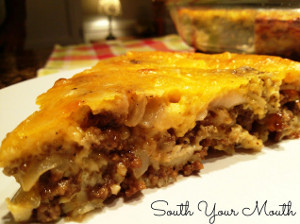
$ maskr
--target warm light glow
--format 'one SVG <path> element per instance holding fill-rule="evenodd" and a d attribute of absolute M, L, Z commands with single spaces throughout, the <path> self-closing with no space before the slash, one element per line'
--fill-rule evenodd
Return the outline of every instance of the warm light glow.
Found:
<path fill-rule="evenodd" d="M 109 23 L 106 17 L 102 18 L 98 18 L 95 20 L 90 24 L 92 30 L 93 29 L 97 29 L 101 28 L 100 29 L 105 27 L 106 28 L 109 24 Z"/>
<path fill-rule="evenodd" d="M 121 14 L 121 4 L 119 0 L 99 0 L 98 3 L 98 12 L 104 15 L 111 16 L 117 16 Z"/>

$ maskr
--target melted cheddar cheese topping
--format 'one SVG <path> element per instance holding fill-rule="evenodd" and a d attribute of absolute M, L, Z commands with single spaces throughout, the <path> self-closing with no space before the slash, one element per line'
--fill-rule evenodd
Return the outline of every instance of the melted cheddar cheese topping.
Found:
<path fill-rule="evenodd" d="M 228 53 L 213 55 L 182 53 L 145 52 L 131 52 L 126 55 L 102 61 L 92 68 L 76 75 L 69 79 L 59 79 L 52 88 L 37 98 L 37 103 L 40 107 L 39 111 L 35 112 L 19 125 L 13 132 L 9 133 L 2 143 L 0 154 L 0 166 L 7 166 L 12 162 L 27 156 L 40 154 L 46 150 L 48 142 L 62 137 L 66 142 L 71 141 L 82 145 L 83 138 L 86 138 L 77 120 L 87 115 L 81 109 L 87 107 L 95 114 L 109 112 L 125 118 L 125 125 L 132 126 L 141 125 L 162 131 L 173 128 L 178 136 L 183 136 L 189 129 L 195 125 L 195 121 L 203 119 L 203 115 L 209 106 L 226 96 L 232 95 L 229 101 L 233 99 L 243 100 L 249 89 L 249 83 L 256 83 L 259 88 L 259 80 L 262 75 L 268 77 L 275 82 L 279 82 L 283 80 L 288 83 L 299 82 L 300 70 L 300 63 L 277 57 L 232 54 Z M 154 108 L 148 103 L 155 100 L 159 102 L 160 108 Z M 134 111 L 132 111 L 132 102 L 136 103 Z M 131 116 L 135 117 L 133 122 Z"/>

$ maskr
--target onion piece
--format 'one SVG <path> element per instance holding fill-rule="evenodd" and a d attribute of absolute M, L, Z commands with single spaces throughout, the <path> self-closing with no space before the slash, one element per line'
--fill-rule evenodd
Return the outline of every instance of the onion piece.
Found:
<path fill-rule="evenodd" d="M 32 210 L 38 207 L 39 207 L 41 199 L 39 195 L 34 191 L 25 192 L 21 189 L 19 189 L 17 193 L 15 195 L 12 200 L 11 200 L 7 198 L 6 201 L 7 206 L 13 216 L 15 221 L 18 222 L 26 221 L 30 218 L 32 214 Z"/>
<path fill-rule="evenodd" d="M 142 176 L 147 170 L 150 164 L 149 156 L 148 155 L 145 151 L 141 150 L 137 150 L 136 155 L 138 157 L 141 159 L 141 167 L 135 168 L 133 169 L 133 173 L 136 178 L 138 178 Z"/>
<path fill-rule="evenodd" d="M 245 102 L 246 102 L 246 100 L 245 96 L 238 92 L 232 91 L 231 91 L 218 98 L 214 99 L 210 104 L 210 108 L 220 107 L 231 108 L 237 105 L 239 105 Z"/>
<path fill-rule="evenodd" d="M 125 125 L 130 126 L 128 127 L 133 127 L 140 123 L 144 115 L 147 103 L 147 100 L 143 97 L 138 97 L 134 103 L 133 105 L 134 105 L 129 111 L 129 112 L 126 122 L 125 120 Z"/>
<path fill-rule="evenodd" d="M 49 170 L 53 169 L 53 168 L 57 167 L 63 163 L 62 159 L 57 155 L 53 155 L 53 156 L 46 157 L 44 160 L 30 164 L 30 165 L 25 173 L 20 173 L 18 177 L 17 178 L 21 185 L 23 190 L 25 191 L 29 191 L 34 185 L 38 180 L 41 175 Z"/>

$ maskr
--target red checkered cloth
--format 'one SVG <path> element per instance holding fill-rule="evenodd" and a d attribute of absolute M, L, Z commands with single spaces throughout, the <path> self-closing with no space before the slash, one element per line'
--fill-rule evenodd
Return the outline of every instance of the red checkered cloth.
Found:
<path fill-rule="evenodd" d="M 90 67 L 94 65 L 100 60 L 108 58 L 115 56 L 124 54 L 129 51 L 166 51 L 195 52 L 194 48 L 191 47 L 184 43 L 181 38 L 177 35 L 170 35 L 158 38 L 157 38 L 121 41 L 121 40 L 99 42 L 95 43 L 75 45 L 69 46 L 64 46 L 56 45 L 47 62 L 45 67 L 38 71 L 38 76 L 42 76 L 56 73 L 67 70 L 71 70 L 79 68 L 86 68 Z"/>

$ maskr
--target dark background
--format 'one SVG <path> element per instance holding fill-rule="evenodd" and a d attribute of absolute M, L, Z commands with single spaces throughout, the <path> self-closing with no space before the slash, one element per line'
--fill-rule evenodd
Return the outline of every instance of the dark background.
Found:
<path fill-rule="evenodd" d="M 0 0 L 0 88 L 36 76 L 36 70 L 44 66 L 55 44 L 66 45 L 82 43 L 95 42 L 105 39 L 108 33 L 108 22 L 107 17 L 98 13 L 97 8 L 98 0 Z M 120 16 L 113 18 L 113 32 L 116 37 L 120 39 L 133 38 L 141 38 L 157 36 L 162 36 L 167 34 L 176 32 L 173 24 L 163 0 L 121 0 L 122 12 Z"/>

